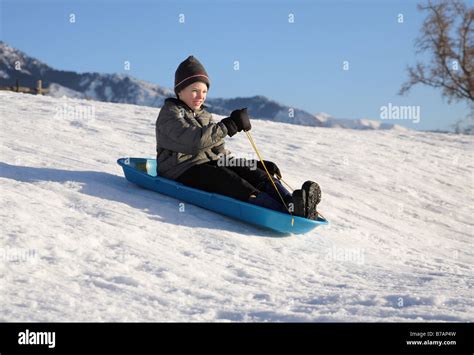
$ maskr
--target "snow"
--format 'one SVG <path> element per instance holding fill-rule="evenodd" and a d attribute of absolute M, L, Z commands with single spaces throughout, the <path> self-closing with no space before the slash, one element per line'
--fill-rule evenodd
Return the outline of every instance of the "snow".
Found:
<path fill-rule="evenodd" d="M 318 123 L 318 126 L 324 127 L 335 128 L 342 128 L 360 130 L 390 130 L 407 131 L 408 129 L 402 126 L 396 124 L 388 123 L 382 120 L 373 120 L 365 118 L 359 119 L 353 119 L 335 118 L 325 113 L 317 113 L 315 117 Z"/>
<path fill-rule="evenodd" d="M 3 70 L 0 70 L 0 78 L 3 79 L 9 79 L 9 74 Z"/>
<path fill-rule="evenodd" d="M 86 97 L 86 95 L 82 93 L 63 86 L 59 84 L 55 83 L 51 83 L 48 88 L 48 95 L 54 97 L 60 98 L 65 97 L 82 99 Z"/>
<path fill-rule="evenodd" d="M 13 68 L 15 67 L 15 63 L 19 58 L 19 54 L 17 50 L 7 45 L 2 41 L 0 41 L 0 64 L 1 64 L 3 68 L 9 68 L 7 69 Z"/>
<path fill-rule="evenodd" d="M 97 89 L 98 88 L 100 88 L 102 84 L 102 82 L 100 78 L 95 78 L 97 79 L 93 79 L 88 82 L 82 80 L 81 86 L 85 86 L 87 82 L 87 88 L 88 89 L 84 90 L 84 95 L 87 97 L 96 98 L 98 94 Z"/>
<path fill-rule="evenodd" d="M 104 90 L 104 95 L 106 99 L 108 102 L 112 101 L 114 93 L 113 92 L 112 88 L 110 86 L 106 86 Z"/>
<path fill-rule="evenodd" d="M 159 108 L 0 92 L 1 143 L 0 178 L 1 185 L 0 214 L 0 321 L 365 321 L 472 321 L 474 317 L 473 292 L 473 138 L 468 136 L 410 131 L 362 131 L 302 126 L 259 120 L 253 122 L 252 135 L 264 158 L 277 162 L 287 182 L 295 188 L 307 179 L 318 181 L 324 190 L 320 210 L 331 223 L 304 235 L 283 237 L 187 204 L 180 211 L 180 201 L 142 189 L 126 181 L 115 160 L 120 157 L 153 157 L 155 148 L 154 125 Z M 226 140 L 229 150 L 247 157 L 252 152 L 245 135 L 239 134 Z"/>

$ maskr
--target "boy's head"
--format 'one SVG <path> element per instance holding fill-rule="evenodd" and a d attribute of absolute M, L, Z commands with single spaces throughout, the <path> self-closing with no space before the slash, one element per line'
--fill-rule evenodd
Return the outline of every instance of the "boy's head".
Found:
<path fill-rule="evenodd" d="M 187 104 L 192 110 L 197 109 L 204 103 L 210 84 L 208 75 L 202 64 L 193 56 L 189 56 L 186 60 L 181 63 L 178 67 L 175 74 L 175 85 L 174 90 L 178 98 Z"/>

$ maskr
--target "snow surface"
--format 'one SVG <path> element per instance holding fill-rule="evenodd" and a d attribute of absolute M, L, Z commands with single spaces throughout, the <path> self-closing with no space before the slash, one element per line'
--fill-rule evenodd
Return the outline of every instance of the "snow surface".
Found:
<path fill-rule="evenodd" d="M 115 159 L 121 157 L 154 157 L 155 145 L 154 126 L 158 108 L 0 92 L 1 141 L 0 180 L 1 184 L 0 215 L 0 321 L 378 321 L 473 321 L 473 139 L 468 136 L 408 131 L 360 131 L 302 126 L 258 120 L 253 123 L 252 135 L 263 156 L 278 163 L 287 182 L 296 188 L 307 179 L 318 181 L 324 190 L 320 210 L 331 223 L 303 236 L 281 236 L 187 204 L 180 210 L 180 201 L 142 189 L 126 181 Z M 245 135 L 239 134 L 227 140 L 228 149 L 247 158 L 252 152 Z"/>

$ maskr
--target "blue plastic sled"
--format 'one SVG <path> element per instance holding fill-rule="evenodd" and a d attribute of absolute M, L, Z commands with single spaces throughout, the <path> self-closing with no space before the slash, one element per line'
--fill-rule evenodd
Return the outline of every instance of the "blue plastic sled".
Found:
<path fill-rule="evenodd" d="M 247 203 L 222 195 L 214 193 L 210 193 L 186 186 L 178 182 L 158 176 L 156 172 L 156 159 L 136 158 L 121 158 L 116 161 L 122 167 L 127 180 L 140 186 L 147 189 L 152 190 L 201 207 L 242 221 L 282 233 L 302 234 L 310 231 L 318 226 L 328 224 L 326 220 L 320 217 L 318 220 L 310 220 L 302 217 L 294 216 L 294 222 L 292 226 L 292 215 L 264 208 Z"/>

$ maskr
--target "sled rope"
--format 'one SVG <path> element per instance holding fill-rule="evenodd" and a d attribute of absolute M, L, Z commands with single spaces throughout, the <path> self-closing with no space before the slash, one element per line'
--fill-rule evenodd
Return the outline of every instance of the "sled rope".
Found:
<path fill-rule="evenodd" d="M 275 183 L 272 178 L 257 148 L 249 131 L 245 131 L 250 143 L 255 151 L 260 161 L 266 172 L 268 177 L 281 200 L 283 204 L 291 216 L 292 220 L 291 221 L 292 227 L 294 224 L 294 217 L 292 213 L 286 204 L 278 189 L 275 184 Z"/>
<path fill-rule="evenodd" d="M 292 187 L 281 178 L 278 179 L 282 182 L 293 192 L 294 190 Z"/>

